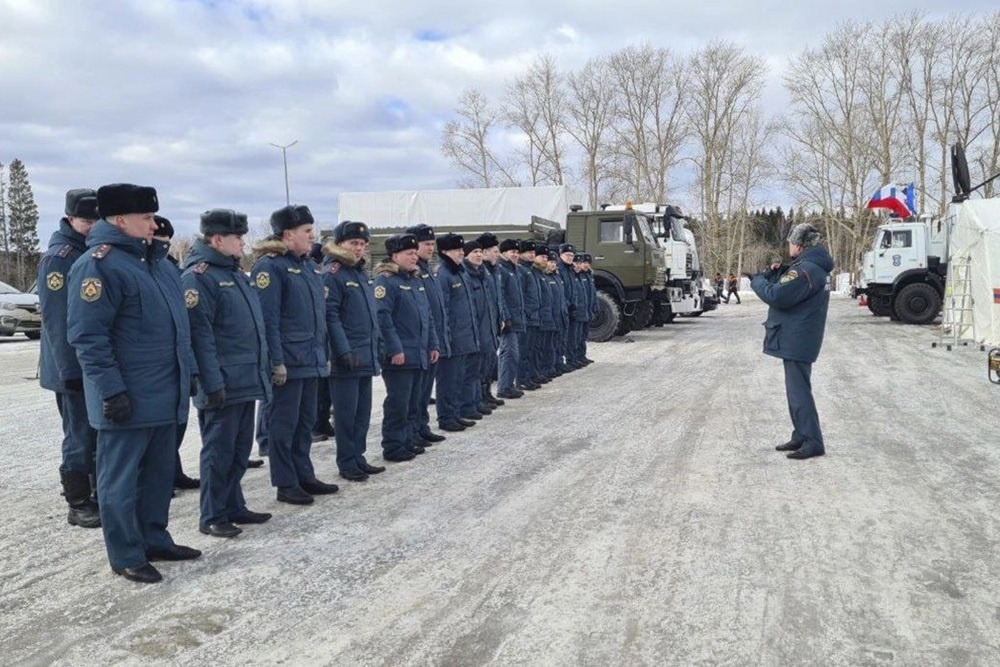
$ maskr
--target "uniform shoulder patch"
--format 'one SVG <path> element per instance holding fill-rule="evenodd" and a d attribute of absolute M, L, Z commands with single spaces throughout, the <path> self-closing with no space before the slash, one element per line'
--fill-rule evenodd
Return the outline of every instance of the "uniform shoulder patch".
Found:
<path fill-rule="evenodd" d="M 103 287 L 101 279 L 94 277 L 87 277 L 81 282 L 80 293 L 81 299 L 86 302 L 94 302 L 100 299 Z"/>
<path fill-rule="evenodd" d="M 255 284 L 258 289 L 266 289 L 271 283 L 270 277 L 268 272 L 261 272 L 256 275 Z"/>
<path fill-rule="evenodd" d="M 103 244 L 93 251 L 92 257 L 99 260 L 103 260 L 112 249 L 112 246 L 108 244 Z"/>
<path fill-rule="evenodd" d="M 374 295 L 376 299 L 383 299 L 386 295 L 386 289 L 384 285 L 376 285 L 374 289 Z"/>
<path fill-rule="evenodd" d="M 204 274 L 210 265 L 206 262 L 201 262 L 197 264 L 192 268 L 193 273 L 200 274 Z"/>
<path fill-rule="evenodd" d="M 385 271 L 380 274 L 383 277 L 392 277 L 394 274 L 390 271 Z"/>
<path fill-rule="evenodd" d="M 51 291 L 59 291 L 64 285 L 65 280 L 63 274 L 57 271 L 54 271 L 47 274 L 46 279 L 46 286 Z"/>
<path fill-rule="evenodd" d="M 184 294 L 185 304 L 187 309 L 193 309 L 198 305 L 199 301 L 199 293 L 197 289 L 192 288 L 186 290 Z"/>
<path fill-rule="evenodd" d="M 798 271 L 794 270 L 790 270 L 786 273 L 780 278 L 779 283 L 785 283 L 790 282 L 796 279 L 799 275 Z"/>
<path fill-rule="evenodd" d="M 63 258 L 67 257 L 73 249 L 71 245 L 67 244 L 62 244 L 56 252 L 56 256 Z"/>

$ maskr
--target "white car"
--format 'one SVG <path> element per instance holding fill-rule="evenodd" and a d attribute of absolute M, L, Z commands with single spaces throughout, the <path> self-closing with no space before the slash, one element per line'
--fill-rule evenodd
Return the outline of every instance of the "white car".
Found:
<path fill-rule="evenodd" d="M 5 283 L 0 282 L 0 336 L 12 336 L 16 333 L 24 333 L 28 338 L 36 340 L 41 337 L 41 318 L 38 295 L 23 292 Z"/>

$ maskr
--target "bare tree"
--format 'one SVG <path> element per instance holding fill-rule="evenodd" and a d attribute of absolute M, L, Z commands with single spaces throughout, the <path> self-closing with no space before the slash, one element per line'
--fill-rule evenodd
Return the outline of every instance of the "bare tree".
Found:
<path fill-rule="evenodd" d="M 552 56 L 546 54 L 538 57 L 526 74 L 515 79 L 508 87 L 503 106 L 505 117 L 509 125 L 523 133 L 526 144 L 522 151 L 522 158 L 528 169 L 532 185 L 551 184 L 562 185 L 565 179 L 564 158 L 565 154 L 564 135 L 567 118 L 566 97 L 562 77 L 558 72 L 555 60 Z"/>
<path fill-rule="evenodd" d="M 600 161 L 608 131 L 614 119 L 614 95 L 609 68 L 606 61 L 601 59 L 590 59 L 580 71 L 569 75 L 567 80 L 569 92 L 567 132 L 576 142 L 584 153 L 583 161 L 590 207 L 596 209 L 602 180 L 607 172 Z"/>
<path fill-rule="evenodd" d="M 499 111 L 490 107 L 484 94 L 476 89 L 470 88 L 463 91 L 455 111 L 461 119 L 449 122 L 443 130 L 442 151 L 465 176 L 460 184 L 466 187 L 494 187 L 518 184 L 507 165 L 494 154 L 489 144 L 490 133 L 499 120 Z"/>

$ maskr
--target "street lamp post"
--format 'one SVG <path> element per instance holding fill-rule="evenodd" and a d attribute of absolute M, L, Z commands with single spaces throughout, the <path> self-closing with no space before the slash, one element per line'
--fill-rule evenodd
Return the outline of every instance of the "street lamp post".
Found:
<path fill-rule="evenodd" d="M 284 146 L 273 143 L 270 143 L 270 145 L 281 150 L 283 158 L 284 172 L 286 195 L 286 205 L 290 205 L 289 184 L 288 178 L 287 155 L 286 150 L 299 142 L 296 140 Z"/>

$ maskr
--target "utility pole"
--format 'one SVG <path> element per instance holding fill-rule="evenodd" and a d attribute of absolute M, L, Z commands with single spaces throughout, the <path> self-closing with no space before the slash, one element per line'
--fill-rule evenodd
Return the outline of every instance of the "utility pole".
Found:
<path fill-rule="evenodd" d="M 289 184 L 288 176 L 287 157 L 286 150 L 299 142 L 296 140 L 284 146 L 273 143 L 270 143 L 270 145 L 281 150 L 283 158 L 286 195 L 286 205 L 290 205 Z"/>

